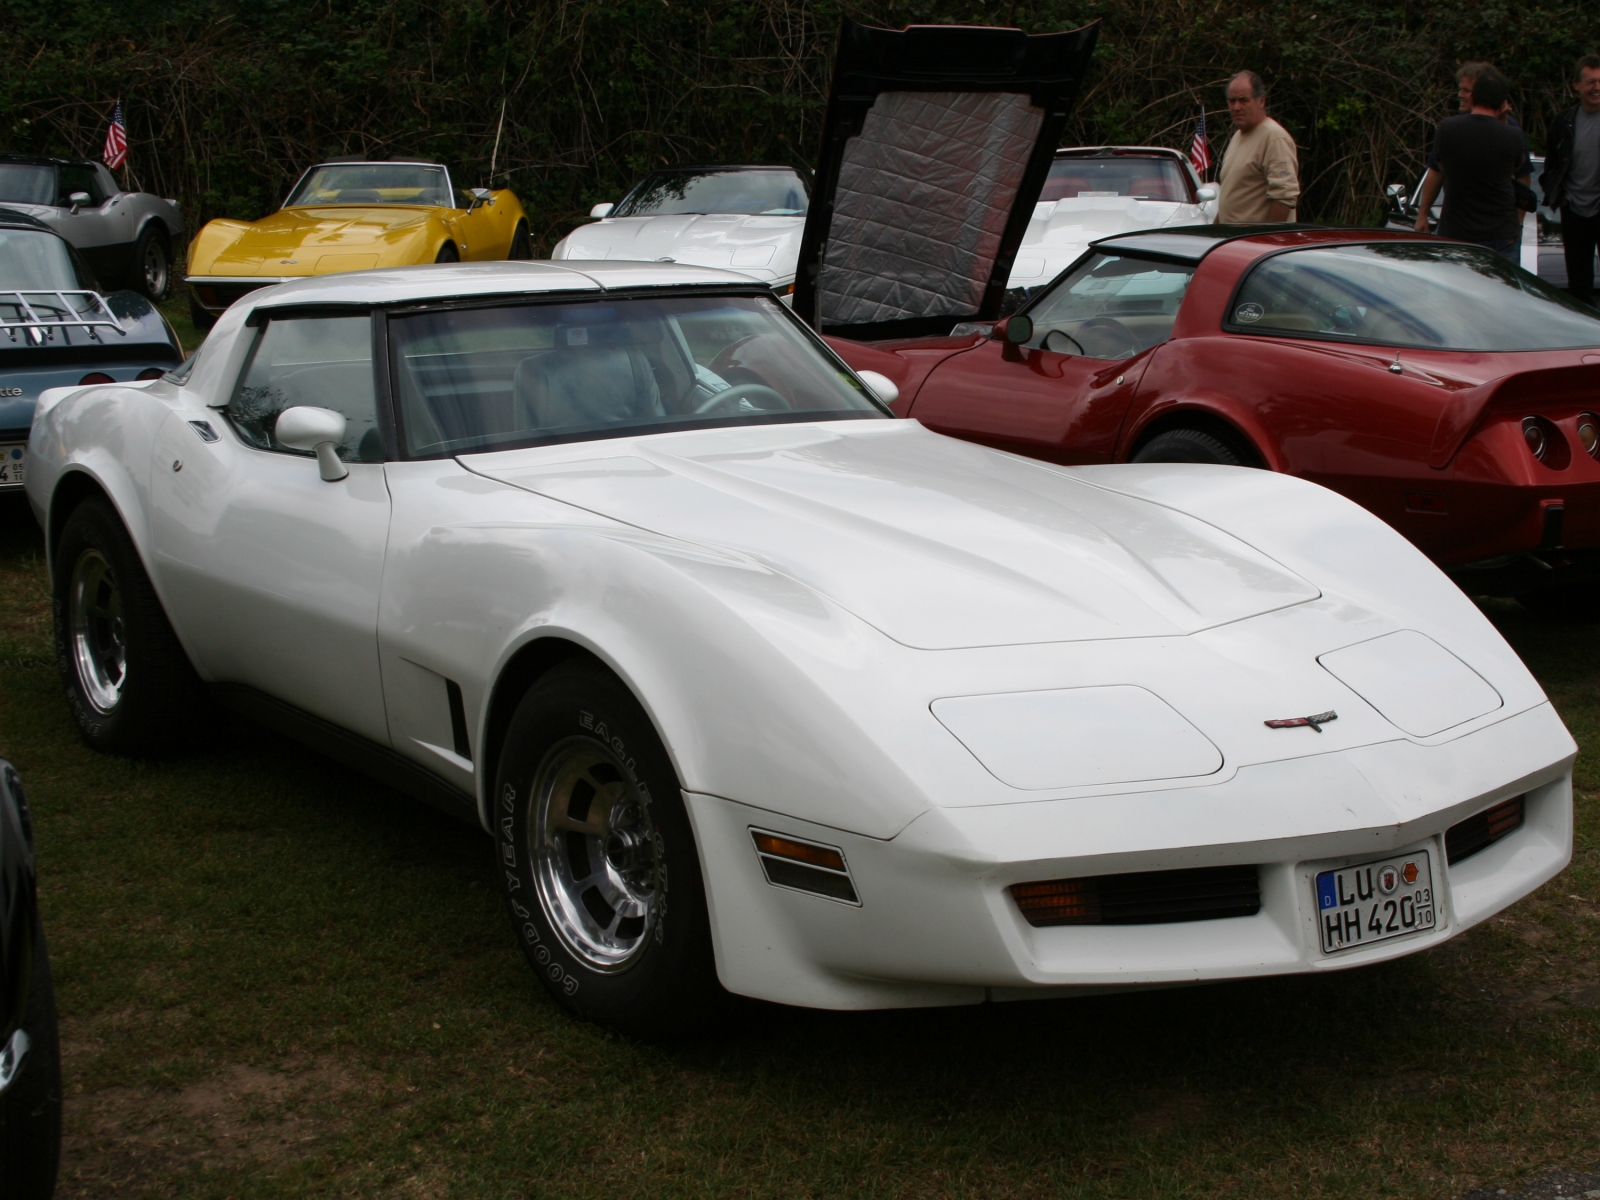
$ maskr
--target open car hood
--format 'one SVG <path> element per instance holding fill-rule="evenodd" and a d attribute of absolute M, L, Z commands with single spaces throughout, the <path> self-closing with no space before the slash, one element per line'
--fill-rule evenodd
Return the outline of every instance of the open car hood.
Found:
<path fill-rule="evenodd" d="M 580 227 L 567 236 L 560 258 L 568 260 L 617 259 L 653 262 L 667 259 L 680 263 L 748 272 L 767 281 L 792 275 L 804 218 L 798 216 L 722 214 L 692 214 L 610 218 Z"/>
<path fill-rule="evenodd" d="M 1028 462 L 931 433 L 912 421 L 854 421 L 809 425 L 751 426 L 465 456 L 458 461 L 481 475 L 786 575 L 835 601 L 895 641 L 921 650 L 1183 634 L 1315 599 L 1318 587 L 1222 529 L 1186 514 L 1082 481 L 1066 470 Z"/>
<path fill-rule="evenodd" d="M 1030 35 L 1006 27 L 912 26 L 900 31 L 871 28 L 845 20 L 840 34 L 812 200 L 800 246 L 794 310 L 820 331 L 846 337 L 873 338 L 943 334 L 957 321 L 998 318 L 1013 263 L 1098 36 L 1097 24 L 1066 33 Z"/>

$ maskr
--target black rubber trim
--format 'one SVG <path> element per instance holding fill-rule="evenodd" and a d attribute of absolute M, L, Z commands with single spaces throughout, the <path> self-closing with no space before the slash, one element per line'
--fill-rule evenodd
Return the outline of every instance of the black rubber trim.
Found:
<path fill-rule="evenodd" d="M 1564 504 L 1551 504 L 1544 508 L 1544 521 L 1541 539 L 1537 549 L 1541 551 L 1555 550 L 1561 546 L 1564 527 Z"/>
<path fill-rule="evenodd" d="M 451 721 L 454 752 L 461 758 L 472 761 L 471 747 L 462 691 L 458 683 L 452 680 L 446 680 L 447 698 Z"/>
<path fill-rule="evenodd" d="M 382 783 L 477 827 L 481 826 L 476 798 L 451 784 L 397 752 L 244 684 L 211 684 L 208 688 L 217 701 L 236 713 L 283 734 Z"/>

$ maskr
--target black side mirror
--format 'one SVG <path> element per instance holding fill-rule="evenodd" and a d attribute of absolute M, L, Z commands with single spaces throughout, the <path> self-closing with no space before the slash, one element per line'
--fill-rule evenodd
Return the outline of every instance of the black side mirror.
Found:
<path fill-rule="evenodd" d="M 999 322 L 994 326 L 990 335 L 992 339 L 1014 345 L 1021 345 L 1031 340 L 1034 331 L 1032 319 L 1025 314 L 1016 314 Z"/>

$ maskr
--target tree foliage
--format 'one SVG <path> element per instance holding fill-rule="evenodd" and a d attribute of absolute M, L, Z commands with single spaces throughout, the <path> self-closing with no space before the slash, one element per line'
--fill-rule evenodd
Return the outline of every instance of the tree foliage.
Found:
<path fill-rule="evenodd" d="M 842 16 L 893 28 L 915 22 L 1009 23 L 1037 33 L 1104 21 L 1093 71 L 1072 120 L 1071 141 L 1187 145 L 1204 107 L 1218 155 L 1228 132 L 1221 90 L 1232 71 L 1252 66 L 1270 82 L 1270 106 L 1302 146 L 1303 219 L 1361 223 L 1376 214 L 1384 184 L 1417 177 L 1432 126 L 1454 106 L 1453 66 L 1461 59 L 1493 60 L 1518 84 L 1517 108 L 1537 148 L 1552 114 L 1570 101 L 1565 81 L 1574 57 L 1600 43 L 1600 9 L 1559 0 L 1526 4 L 1347 0 L 933 0 L 919 4 L 825 0 L 144 0 L 0 1 L 0 21 L 12 31 L 0 48 L 0 149 L 96 155 L 114 101 L 123 101 L 132 146 L 131 181 L 182 201 L 194 224 L 217 215 L 254 218 L 276 207 L 305 166 L 331 154 L 419 154 L 451 162 L 468 185 L 512 186 L 532 214 L 537 251 L 543 252 L 595 202 L 613 199 L 647 167 L 670 162 L 811 162 L 818 133 L 834 35 Z"/>

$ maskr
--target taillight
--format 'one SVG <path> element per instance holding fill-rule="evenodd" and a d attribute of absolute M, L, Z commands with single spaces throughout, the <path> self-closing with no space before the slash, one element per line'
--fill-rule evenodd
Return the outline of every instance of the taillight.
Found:
<path fill-rule="evenodd" d="M 1526 417 L 1523 423 L 1523 435 L 1530 451 L 1536 459 L 1543 461 L 1548 451 L 1548 440 L 1541 423 L 1536 417 Z"/>
<path fill-rule="evenodd" d="M 1579 441 L 1586 453 L 1593 457 L 1600 458 L 1600 419 L 1589 413 L 1579 415 L 1576 431 Z"/>
<path fill-rule="evenodd" d="M 1522 429 L 1525 442 L 1531 454 L 1544 465 L 1556 470 L 1566 469 L 1571 459 L 1570 445 L 1565 436 L 1553 422 L 1541 416 L 1529 416 L 1523 419 Z"/>
<path fill-rule="evenodd" d="M 152 367 L 142 371 L 135 377 L 137 381 L 143 381 L 157 379 L 161 377 L 165 372 L 162 368 Z"/>
<path fill-rule="evenodd" d="M 79 386 L 103 384 L 109 384 L 114 382 L 113 377 L 101 372 L 91 372 L 82 377 L 79 382 Z"/>

